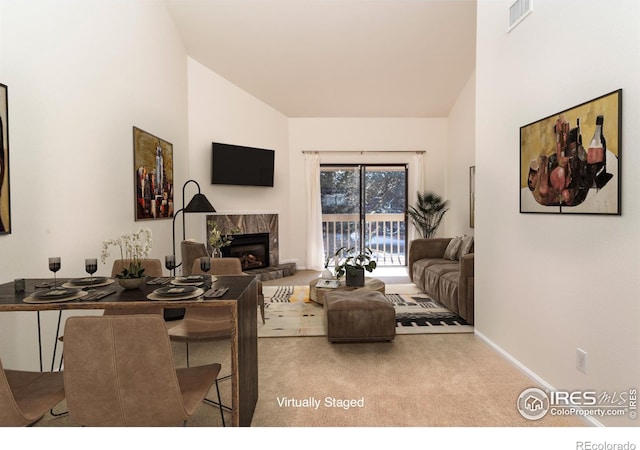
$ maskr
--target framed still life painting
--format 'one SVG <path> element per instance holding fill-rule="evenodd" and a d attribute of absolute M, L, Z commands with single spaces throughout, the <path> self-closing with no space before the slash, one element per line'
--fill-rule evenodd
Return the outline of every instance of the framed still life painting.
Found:
<path fill-rule="evenodd" d="M 621 154 L 622 90 L 620 89 L 526 125 L 520 128 L 520 213 L 597 214 L 621 215 Z"/>
<path fill-rule="evenodd" d="M 133 126 L 134 162 L 135 197 L 135 221 L 172 218 L 174 213 L 173 208 L 173 144 Z"/>
<path fill-rule="evenodd" d="M 6 85 L 0 83 L 0 234 L 7 234 L 11 233 L 11 223 L 9 173 L 9 139 L 8 116 L 8 89 Z"/>

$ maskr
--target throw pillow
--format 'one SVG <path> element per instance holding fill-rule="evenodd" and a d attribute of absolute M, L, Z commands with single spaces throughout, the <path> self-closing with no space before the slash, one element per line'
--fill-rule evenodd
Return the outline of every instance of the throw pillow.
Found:
<path fill-rule="evenodd" d="M 462 236 L 457 236 L 452 238 L 447 247 L 444 253 L 443 259 L 456 260 L 458 254 L 459 248 L 462 242 Z"/>
<path fill-rule="evenodd" d="M 470 253 L 473 246 L 474 241 L 473 240 L 473 236 L 469 236 L 465 235 L 462 239 L 458 254 L 458 258 L 456 259 L 460 259 L 461 257 Z"/>

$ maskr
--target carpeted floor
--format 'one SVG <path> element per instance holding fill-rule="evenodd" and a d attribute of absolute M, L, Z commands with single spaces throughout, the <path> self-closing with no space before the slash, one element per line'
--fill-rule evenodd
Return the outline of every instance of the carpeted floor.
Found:
<path fill-rule="evenodd" d="M 551 427 L 586 426 L 583 421 L 575 417 L 547 416 L 537 421 L 526 420 L 517 412 L 516 401 L 521 392 L 534 384 L 530 380 L 473 334 L 398 335 L 392 343 L 361 343 L 331 344 L 323 337 L 259 339 L 259 396 L 252 423 L 252 427 Z M 227 341 L 190 345 L 191 365 L 217 361 L 223 365 L 222 376 L 229 373 L 231 357 Z M 219 411 L 212 406 L 203 403 L 188 423 L 188 427 L 221 427 Z M 35 427 L 75 427 L 67 416 L 52 418 L 48 413 Z M 230 404 L 230 383 L 227 379 L 220 384 L 223 403 Z M 177 364 L 184 365 L 185 345 L 174 344 L 174 352 Z M 300 406 L 294 403 L 305 399 L 320 400 L 319 407 Z M 347 409 L 331 399 L 354 401 L 356 405 Z M 64 401 L 55 411 L 65 410 Z M 215 398 L 214 388 L 209 398 Z"/>
<path fill-rule="evenodd" d="M 516 402 L 522 391 L 536 384 L 473 333 L 400 335 L 392 342 L 330 344 L 325 337 L 258 339 L 259 395 L 252 423 L 253 427 L 582 427 L 587 423 L 574 416 L 548 416 L 536 421 L 525 420 L 517 411 Z M 219 362 L 223 365 L 221 377 L 230 371 L 230 349 L 227 341 L 190 345 L 192 365 Z M 219 411 L 210 405 L 202 404 L 188 423 L 188 427 L 221 427 Z M 55 417 L 47 414 L 35 427 L 75 427 L 67 416 Z M 185 344 L 173 344 L 174 354 L 177 366 L 185 365 Z M 290 281 L 283 279 L 278 283 L 304 285 L 316 274 L 304 273 Z M 220 384 L 223 403 L 230 404 L 230 383 L 227 379 Z M 428 432 L 423 442 L 401 443 L 399 434 L 397 445 L 430 446 Z M 185 438 L 193 435 L 187 429 L 179 435 Z M 65 438 L 79 434 L 79 430 L 65 434 Z M 318 407 L 303 405 L 305 398 L 307 405 L 319 401 Z M 55 411 L 65 410 L 64 401 Z M 398 283 L 407 283 L 406 278 L 398 278 Z"/>

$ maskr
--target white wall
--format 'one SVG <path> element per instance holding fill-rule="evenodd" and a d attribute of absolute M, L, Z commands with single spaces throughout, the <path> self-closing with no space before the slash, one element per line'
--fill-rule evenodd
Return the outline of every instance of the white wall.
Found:
<path fill-rule="evenodd" d="M 280 260 L 287 259 L 290 242 L 288 236 L 289 197 L 288 122 L 285 116 L 226 80 L 191 58 L 188 58 L 189 112 L 189 177 L 198 181 L 202 190 L 219 213 L 253 213 L 266 212 L 279 214 Z M 228 186 L 211 184 L 212 142 L 217 142 L 275 150 L 275 164 L 274 187 Z M 187 237 L 203 241 L 206 235 L 205 217 L 187 217 Z M 187 203 L 195 191 L 193 187 L 187 187 Z"/>
<path fill-rule="evenodd" d="M 449 201 L 449 211 L 445 214 L 444 225 L 448 236 L 466 235 L 474 235 L 474 229 L 470 227 L 469 196 L 469 175 L 470 167 L 475 165 L 475 93 L 475 71 L 470 77 L 458 97 L 449 115 L 447 164 L 446 165 L 446 187 L 444 198 Z"/>
<path fill-rule="evenodd" d="M 589 389 L 611 392 L 637 388 L 640 377 L 640 336 L 637 329 L 640 318 L 640 232 L 639 178 L 635 172 L 640 162 L 637 150 L 640 134 L 637 124 L 640 115 L 640 31 L 640 4 L 636 1 L 568 1 L 536 0 L 532 14 L 510 33 L 506 31 L 510 0 L 478 2 L 476 164 L 477 168 L 476 251 L 476 330 L 554 388 L 566 390 Z M 612 91 L 623 88 L 622 159 L 622 216 L 568 216 L 519 214 L 519 127 Z M 586 375 L 576 370 L 576 347 L 588 352 Z M 628 419 L 602 418 L 605 425 L 638 425 Z"/>
<path fill-rule="evenodd" d="M 290 203 L 297 212 L 291 215 L 291 242 L 303 244 L 306 240 L 306 204 L 304 174 L 304 158 L 303 151 L 320 151 L 320 158 L 321 164 L 330 163 L 412 163 L 414 151 L 424 151 L 424 189 L 445 195 L 445 168 L 447 147 L 447 118 L 429 119 L 388 119 L 294 118 L 289 120 L 290 152 Z M 304 245 L 295 245 L 292 255 L 303 266 L 306 261 L 306 249 Z M 409 192 L 409 203 L 415 202 L 415 192 Z M 355 153 L 361 151 L 382 151 L 385 153 Z M 444 235 L 445 231 L 443 226 L 438 230 L 438 235 Z M 413 176 L 410 165 L 409 178 Z"/>
<path fill-rule="evenodd" d="M 48 256 L 62 256 L 61 277 L 84 276 L 84 258 L 99 257 L 103 240 L 149 225 L 154 234 L 154 247 L 150 256 L 160 258 L 171 252 L 171 220 L 134 222 L 134 203 L 132 127 L 137 126 L 172 143 L 174 147 L 176 181 L 185 180 L 187 141 L 187 90 L 186 55 L 170 17 L 161 2 L 101 1 L 78 0 L 62 2 L 38 1 L 0 1 L 0 81 L 9 86 L 12 234 L 0 236 L 0 283 L 19 277 L 49 277 L 47 262 Z M 1 313 L 0 318 L 0 354 L 6 367 L 32 369 L 37 367 L 35 313 Z M 57 313 L 43 313 L 46 345 L 50 344 Z M 99 264 L 99 274 L 110 274 L 110 259 L 105 265 Z M 45 348 L 45 358 L 52 353 Z"/>

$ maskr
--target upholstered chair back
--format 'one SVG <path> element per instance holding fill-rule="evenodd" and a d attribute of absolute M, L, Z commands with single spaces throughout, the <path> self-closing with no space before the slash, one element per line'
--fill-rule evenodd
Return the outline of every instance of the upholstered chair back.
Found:
<path fill-rule="evenodd" d="M 220 258 L 211 258 L 211 268 L 207 273 L 215 275 L 243 275 L 241 263 L 239 258 L 229 257 L 222 257 Z M 193 274 L 200 274 L 204 273 L 200 267 L 200 258 L 196 258 L 193 262 L 191 272 Z"/>
<path fill-rule="evenodd" d="M 205 244 L 200 242 L 184 240 L 181 244 L 182 270 L 182 274 L 186 276 L 193 274 L 192 270 L 194 259 L 205 256 L 209 256 Z"/>
<path fill-rule="evenodd" d="M 64 357 L 65 362 L 64 381 L 70 420 L 84 426 L 164 426 L 177 425 L 187 419 L 169 340 L 163 319 L 156 315 L 120 316 L 77 316 L 66 319 Z"/>
<path fill-rule="evenodd" d="M 145 270 L 144 275 L 150 277 L 163 277 L 163 269 L 162 262 L 158 259 L 140 259 L 141 265 Z M 131 262 L 131 260 L 125 259 L 118 259 L 113 262 L 111 277 L 115 277 L 122 272 L 123 268 L 128 266 Z"/>

